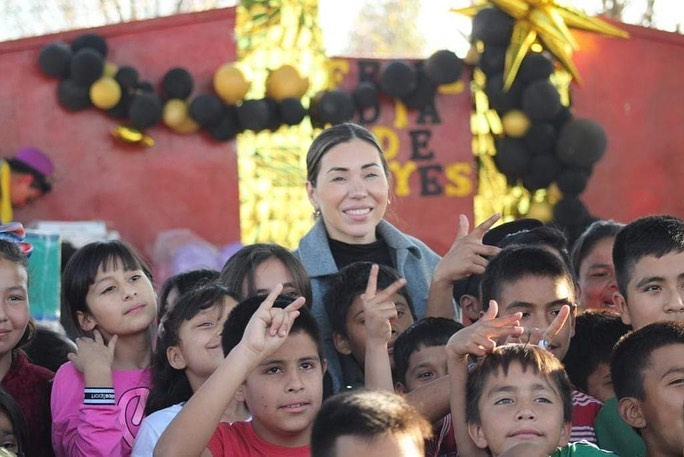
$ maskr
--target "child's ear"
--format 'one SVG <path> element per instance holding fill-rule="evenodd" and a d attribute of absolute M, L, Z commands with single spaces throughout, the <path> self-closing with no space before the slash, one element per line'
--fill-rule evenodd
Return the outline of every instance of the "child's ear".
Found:
<path fill-rule="evenodd" d="M 631 325 L 631 320 L 625 297 L 619 292 L 613 292 L 613 302 L 618 308 L 620 312 L 622 321 L 626 325 Z"/>
<path fill-rule="evenodd" d="M 346 355 L 350 355 L 352 352 L 348 338 L 336 332 L 333 332 L 333 342 L 336 349 L 339 353 Z"/>
<path fill-rule="evenodd" d="M 561 433 L 560 437 L 559 446 L 560 447 L 566 446 L 569 442 L 571 436 L 572 422 L 566 422 L 562 424 L 561 429 Z"/>
<path fill-rule="evenodd" d="M 623 420 L 631 427 L 641 429 L 647 426 L 646 420 L 643 413 L 640 402 L 638 399 L 631 397 L 625 397 L 620 400 L 618 404 L 618 411 Z"/>
<path fill-rule="evenodd" d="M 477 321 L 481 317 L 481 313 L 482 307 L 480 301 L 475 297 L 471 295 L 465 294 L 460 297 L 459 304 L 464 314 L 469 320 L 473 322 Z"/>
<path fill-rule="evenodd" d="M 167 359 L 171 367 L 175 369 L 182 370 L 186 368 L 187 364 L 182 353 L 182 352 L 178 346 L 171 346 L 167 348 L 166 355 Z"/>
<path fill-rule="evenodd" d="M 488 445 L 487 441 L 483 433 L 482 426 L 471 423 L 467 423 L 468 431 L 469 436 L 478 448 L 483 449 L 487 449 Z"/>
<path fill-rule="evenodd" d="M 77 311 L 76 314 L 81 330 L 89 332 L 95 329 L 97 324 L 91 315 L 85 312 Z"/>

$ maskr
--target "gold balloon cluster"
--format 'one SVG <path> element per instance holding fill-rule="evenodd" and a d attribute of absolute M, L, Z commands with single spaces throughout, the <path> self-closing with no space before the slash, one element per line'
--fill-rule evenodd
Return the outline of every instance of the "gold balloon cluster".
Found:
<path fill-rule="evenodd" d="M 296 247 L 299 240 L 310 228 L 313 222 L 311 206 L 306 198 L 305 185 L 305 153 L 316 132 L 307 122 L 294 126 L 282 127 L 275 132 L 265 131 L 257 133 L 248 131 L 237 135 L 241 236 L 243 244 L 258 242 L 274 242 L 290 248 Z M 277 100 L 291 97 L 306 98 L 328 86 L 327 58 L 324 53 L 322 35 L 317 23 L 318 0 L 243 0 L 238 7 L 236 26 L 239 64 L 253 75 L 249 96 L 257 99 L 266 95 Z"/>

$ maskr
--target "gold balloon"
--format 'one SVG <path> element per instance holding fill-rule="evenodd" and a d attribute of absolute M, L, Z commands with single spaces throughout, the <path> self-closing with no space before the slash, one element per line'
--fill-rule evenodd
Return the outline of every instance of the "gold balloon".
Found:
<path fill-rule="evenodd" d="M 194 133 L 198 131 L 200 127 L 190 116 L 187 116 L 181 123 L 174 127 L 172 127 L 175 132 L 182 134 L 187 134 Z"/>
<path fill-rule="evenodd" d="M 266 94 L 277 101 L 281 101 L 286 98 L 301 98 L 307 92 L 309 85 L 308 78 L 303 78 L 295 67 L 288 65 L 284 65 L 279 68 L 270 72 L 266 80 Z"/>
<path fill-rule="evenodd" d="M 511 110 L 504 115 L 502 119 L 503 129 L 504 132 L 508 137 L 519 138 L 526 134 L 530 126 L 530 121 L 526 114 L 518 110 Z"/>
<path fill-rule="evenodd" d="M 94 82 L 90 88 L 90 98 L 94 106 L 101 109 L 110 109 L 117 105 L 121 97 L 121 89 L 118 83 L 113 78 L 105 76 Z"/>
<path fill-rule="evenodd" d="M 165 125 L 173 129 L 182 124 L 189 117 L 188 112 L 188 105 L 184 100 L 176 99 L 170 99 L 164 105 L 162 118 Z"/>
<path fill-rule="evenodd" d="M 226 63 L 218 69 L 214 75 L 213 82 L 213 87 L 217 94 L 225 103 L 233 105 L 242 100 L 250 89 L 250 84 L 246 79 L 241 70 L 231 63 Z"/>

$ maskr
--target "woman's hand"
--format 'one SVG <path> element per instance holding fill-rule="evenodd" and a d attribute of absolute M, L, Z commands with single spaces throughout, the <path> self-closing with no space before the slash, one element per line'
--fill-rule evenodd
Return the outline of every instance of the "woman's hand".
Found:
<path fill-rule="evenodd" d="M 451 284 L 472 274 L 483 274 L 488 263 L 487 257 L 494 256 L 499 252 L 500 248 L 483 244 L 482 240 L 485 234 L 500 217 L 499 213 L 495 214 L 479 225 L 469 233 L 469 222 L 467 216 L 460 214 L 459 219 L 459 227 L 457 235 L 451 247 L 436 267 L 434 274 L 434 280 Z"/>

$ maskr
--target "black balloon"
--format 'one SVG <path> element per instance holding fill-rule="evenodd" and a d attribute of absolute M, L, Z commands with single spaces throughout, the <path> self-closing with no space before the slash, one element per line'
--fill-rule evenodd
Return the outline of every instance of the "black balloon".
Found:
<path fill-rule="evenodd" d="M 589 213 L 582 201 L 575 197 L 571 196 L 564 196 L 554 207 L 553 214 L 554 212 L 554 220 L 564 227 L 571 227 L 585 220 L 589 215 Z"/>
<path fill-rule="evenodd" d="M 223 104 L 221 100 L 214 95 L 208 94 L 202 94 L 193 99 L 189 107 L 190 116 L 202 127 L 208 127 L 218 122 L 223 113 Z"/>
<path fill-rule="evenodd" d="M 377 106 L 379 102 L 379 95 L 377 87 L 374 83 L 367 81 L 361 81 L 353 91 L 354 101 L 358 109 L 364 109 Z"/>
<path fill-rule="evenodd" d="M 57 41 L 45 45 L 41 48 L 38 59 L 39 67 L 44 74 L 48 76 L 62 79 L 68 77 L 70 69 L 70 65 L 73 54 L 70 46 L 66 42 Z"/>
<path fill-rule="evenodd" d="M 241 127 L 245 130 L 251 130 L 257 132 L 268 129 L 272 124 L 271 120 L 272 114 L 270 104 L 264 99 L 259 100 L 245 100 L 237 109 L 238 119 Z"/>
<path fill-rule="evenodd" d="M 59 82 L 57 91 L 58 93 L 58 101 L 61 106 L 70 111 L 78 111 L 87 108 L 91 105 L 89 90 L 87 86 L 80 85 L 71 79 L 66 79 Z"/>
<path fill-rule="evenodd" d="M 154 93 L 154 87 L 152 83 L 148 81 L 141 81 L 136 84 L 135 88 L 137 92 L 152 93 Z"/>
<path fill-rule="evenodd" d="M 130 66 L 124 66 L 120 67 L 115 76 L 115 80 L 118 82 L 122 89 L 126 90 L 130 90 L 135 89 L 138 84 L 139 80 L 139 75 L 138 71 L 134 68 Z"/>
<path fill-rule="evenodd" d="M 415 89 L 411 93 L 406 96 L 401 98 L 402 102 L 410 109 L 422 109 L 426 106 L 434 102 L 434 98 L 437 91 L 437 87 L 431 79 L 427 77 L 423 70 L 418 70 L 418 82 Z"/>
<path fill-rule="evenodd" d="M 571 167 L 589 169 L 604 156 L 607 146 L 607 138 L 604 130 L 597 122 L 587 119 L 580 119 L 576 118 L 567 122 L 560 133 L 556 148 L 556 154 L 561 161 Z"/>
<path fill-rule="evenodd" d="M 528 174 L 523 177 L 523 184 L 528 190 L 533 191 L 548 187 L 554 180 L 560 171 L 562 166 L 558 160 L 552 155 L 544 154 L 532 157 L 529 165 Z"/>
<path fill-rule="evenodd" d="M 86 48 L 91 49 L 97 52 L 104 58 L 107 56 L 108 51 L 108 47 L 105 39 L 100 35 L 92 33 L 81 35 L 73 40 L 71 47 L 75 53 L 81 50 Z"/>
<path fill-rule="evenodd" d="M 516 80 L 508 91 L 504 91 L 503 86 L 503 74 L 497 74 L 487 79 L 486 88 L 486 92 L 489 98 L 490 106 L 500 112 L 505 112 L 514 109 L 520 108 L 522 95 L 522 87 Z"/>
<path fill-rule="evenodd" d="M 560 96 L 556 88 L 547 80 L 538 80 L 527 85 L 522 94 L 522 109 L 532 121 L 551 121 L 561 108 Z"/>
<path fill-rule="evenodd" d="M 161 119 L 163 106 L 161 101 L 156 94 L 143 92 L 134 95 L 130 103 L 128 116 L 133 126 L 141 130 L 151 127 L 158 123 Z"/>
<path fill-rule="evenodd" d="M 348 121 L 352 119 L 354 114 L 355 108 L 353 99 L 351 95 L 345 92 L 338 90 L 324 92 L 317 105 L 317 113 L 323 123 L 329 123 L 334 125 Z"/>
<path fill-rule="evenodd" d="M 70 64 L 70 77 L 77 83 L 83 86 L 88 86 L 90 85 L 102 76 L 104 68 L 104 61 L 102 56 L 95 50 L 88 48 L 84 48 L 75 53 Z"/>
<path fill-rule="evenodd" d="M 499 171 L 510 178 L 515 178 L 520 177 L 528 172 L 531 156 L 525 147 L 523 142 L 518 139 L 507 137 L 498 142 L 496 155 L 494 159 Z"/>
<path fill-rule="evenodd" d="M 436 85 L 447 84 L 457 81 L 461 76 L 463 69 L 463 62 L 454 52 L 447 50 L 439 50 L 432 54 L 424 63 L 423 69 L 428 78 Z"/>
<path fill-rule="evenodd" d="M 494 46 L 486 46 L 480 57 L 479 65 L 483 72 L 488 76 L 498 74 L 503 72 L 505 64 L 506 47 Z"/>
<path fill-rule="evenodd" d="M 589 171 L 581 169 L 565 168 L 556 178 L 556 182 L 558 187 L 564 195 L 573 196 L 578 195 L 584 191 L 587 185 L 590 175 Z"/>
<path fill-rule="evenodd" d="M 105 111 L 108 115 L 114 118 L 121 119 L 126 119 L 128 116 L 128 112 L 130 104 L 132 97 L 127 91 L 122 91 L 120 99 L 118 103 L 113 107 Z"/>
<path fill-rule="evenodd" d="M 551 122 L 559 132 L 565 124 L 573 118 L 572 112 L 569 107 L 562 106 L 561 108 L 551 121 Z"/>
<path fill-rule="evenodd" d="M 209 134 L 215 139 L 219 141 L 227 141 L 235 137 L 240 131 L 236 107 L 231 105 L 224 105 L 222 114 L 218 122 L 208 128 Z"/>
<path fill-rule="evenodd" d="M 393 97 L 400 98 L 407 96 L 415 89 L 418 82 L 418 77 L 416 68 L 412 65 L 406 62 L 400 61 L 392 61 L 382 71 L 380 77 L 380 85 L 383 92 Z"/>
<path fill-rule="evenodd" d="M 472 35 L 475 40 L 482 40 L 486 45 L 499 46 L 506 46 L 509 44 L 514 24 L 513 18 L 497 8 L 484 8 L 478 12 L 473 19 L 472 30 Z"/>
<path fill-rule="evenodd" d="M 295 98 L 284 98 L 279 105 L 279 115 L 283 123 L 291 126 L 300 124 L 306 115 L 307 111 L 303 106 L 300 100 Z"/>
<path fill-rule="evenodd" d="M 533 52 L 528 54 L 524 57 L 517 75 L 522 83 L 527 84 L 539 80 L 547 80 L 553 71 L 553 65 L 551 59 L 546 54 L 542 53 Z"/>
<path fill-rule="evenodd" d="M 552 124 L 543 122 L 533 122 L 523 138 L 524 141 L 527 148 L 531 153 L 536 155 L 541 154 L 553 154 L 555 151 L 557 136 L 556 130 Z"/>
<path fill-rule="evenodd" d="M 191 74 L 185 68 L 173 68 L 165 74 L 162 81 L 162 85 L 164 96 L 168 99 L 172 98 L 185 99 L 190 95 L 193 89 L 193 79 Z"/>

